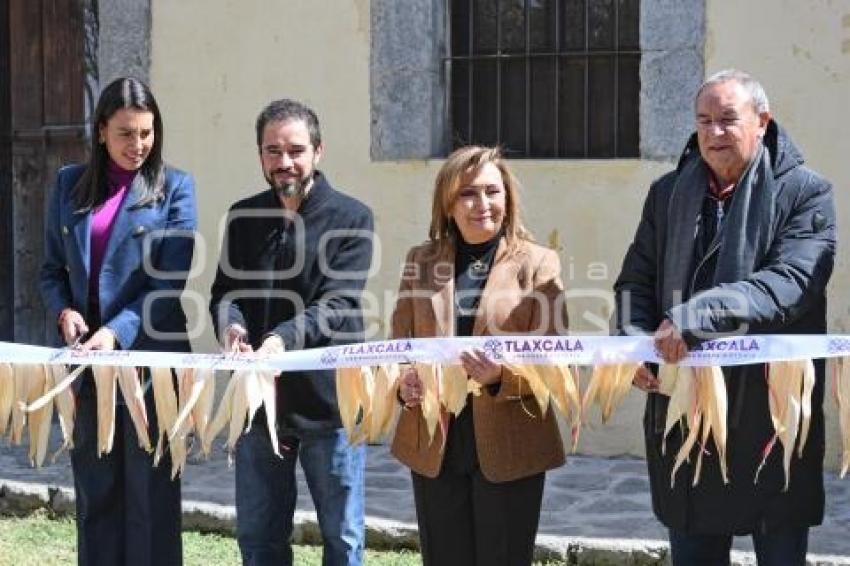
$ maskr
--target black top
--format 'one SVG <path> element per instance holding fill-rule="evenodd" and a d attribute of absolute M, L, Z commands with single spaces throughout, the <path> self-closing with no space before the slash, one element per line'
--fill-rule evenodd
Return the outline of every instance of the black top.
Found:
<path fill-rule="evenodd" d="M 486 284 L 502 233 L 490 240 L 479 244 L 469 244 L 458 236 L 456 244 L 455 267 L 455 320 L 456 336 L 471 336 L 481 295 Z M 448 431 L 446 449 L 443 467 L 456 473 L 470 473 L 479 467 L 475 441 L 474 425 L 472 416 L 470 395 L 464 408 L 451 424 Z"/>
<path fill-rule="evenodd" d="M 240 201 L 231 208 L 222 249 L 222 259 L 211 293 L 210 307 L 217 336 L 231 323 L 240 323 L 248 332 L 248 340 L 256 350 L 269 333 L 280 335 L 287 350 L 314 348 L 363 341 L 362 294 L 371 262 L 373 223 L 372 212 L 359 201 L 333 189 L 323 174 L 317 173 L 312 187 L 293 220 L 285 220 L 277 195 L 270 189 Z M 279 424 L 284 431 L 341 428 L 336 397 L 334 369 L 283 373 L 277 382 Z"/>
<path fill-rule="evenodd" d="M 501 236 L 500 234 L 490 240 L 479 244 L 469 244 L 460 237 L 457 238 L 455 261 L 455 292 L 456 336 L 471 336 L 481 294 L 487 281 Z"/>

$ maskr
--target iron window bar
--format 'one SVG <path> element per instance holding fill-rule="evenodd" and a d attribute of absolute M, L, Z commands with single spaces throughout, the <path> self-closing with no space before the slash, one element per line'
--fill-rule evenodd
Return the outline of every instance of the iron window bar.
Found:
<path fill-rule="evenodd" d="M 465 143 L 473 143 L 478 137 L 475 128 L 475 101 L 474 96 L 475 76 L 480 70 L 474 63 L 493 60 L 496 64 L 495 90 L 496 96 L 496 140 L 502 142 L 503 127 L 502 106 L 502 67 L 504 62 L 524 60 L 524 147 L 520 152 L 525 157 L 535 158 L 540 156 L 532 155 L 531 131 L 532 101 L 532 61 L 547 58 L 553 59 L 553 83 L 554 140 L 553 153 L 556 158 L 563 155 L 560 145 L 562 133 L 561 116 L 561 62 L 565 60 L 583 60 L 583 158 L 590 158 L 590 63 L 592 58 L 612 58 L 613 70 L 611 79 L 613 95 L 611 113 L 612 135 L 611 152 L 613 157 L 620 157 L 622 149 L 620 145 L 620 60 L 622 56 L 641 56 L 640 48 L 620 48 L 620 0 L 612 0 L 613 37 L 614 49 L 594 48 L 590 46 L 590 0 L 583 1 L 584 30 L 584 49 L 561 49 L 561 0 L 553 0 L 554 34 L 552 40 L 555 50 L 531 51 L 531 0 L 523 0 L 524 34 L 524 51 L 517 53 L 507 53 L 503 51 L 502 17 L 501 0 L 494 0 L 496 20 L 496 53 L 475 53 L 475 0 L 454 0 L 467 3 L 467 36 L 466 54 L 454 54 L 452 33 L 454 13 L 451 0 L 445 0 L 446 26 L 446 54 L 443 59 L 447 88 L 446 123 L 453 124 L 455 91 L 452 76 L 454 62 L 466 63 L 466 136 Z M 452 124 L 451 145 L 457 146 L 456 130 Z"/>

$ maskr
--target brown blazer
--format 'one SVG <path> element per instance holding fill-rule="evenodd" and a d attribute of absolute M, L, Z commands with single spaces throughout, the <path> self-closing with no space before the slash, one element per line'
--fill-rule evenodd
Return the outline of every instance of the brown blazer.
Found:
<path fill-rule="evenodd" d="M 562 465 L 565 460 L 563 445 L 551 405 L 543 417 L 528 387 L 519 376 L 503 368 L 501 385 L 496 395 L 483 388 L 481 396 L 473 397 L 472 406 L 477 452 L 482 473 L 491 482 L 505 482 L 533 475 Z M 567 316 L 558 255 L 553 251 L 530 242 L 522 242 L 517 251 L 509 254 L 504 238 L 499 245 L 491 272 L 484 288 L 473 330 L 474 336 L 520 334 L 553 335 L 566 332 Z M 411 249 L 408 255 L 392 320 L 392 338 L 446 336 L 454 336 L 454 257 L 436 257 L 434 244 L 427 243 Z M 419 407 L 403 411 L 397 426 L 391 450 L 394 456 L 421 476 L 436 477 L 441 470 L 443 438 L 438 426 L 432 443 Z"/>

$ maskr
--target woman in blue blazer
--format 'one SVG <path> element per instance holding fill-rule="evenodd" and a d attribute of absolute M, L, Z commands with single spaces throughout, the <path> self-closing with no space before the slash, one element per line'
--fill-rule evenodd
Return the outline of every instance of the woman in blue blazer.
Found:
<path fill-rule="evenodd" d="M 163 126 L 157 103 L 148 88 L 135 78 L 119 78 L 103 90 L 93 117 L 92 147 L 88 163 L 60 168 L 47 212 L 45 255 L 40 278 L 42 295 L 52 320 L 56 320 L 58 340 L 87 350 L 113 350 L 190 351 L 185 316 L 179 301 L 191 264 L 197 216 L 192 176 L 163 164 Z M 180 533 L 180 479 L 170 480 L 171 464 L 166 457 L 154 469 L 151 455 L 140 448 L 126 406 L 116 410 L 113 450 L 107 455 L 97 455 L 96 398 L 92 378 L 87 374 L 77 388 L 77 410 L 71 459 L 75 482 L 79 564 L 181 564 L 182 556 Z M 157 438 L 155 413 L 149 385 L 145 390 L 151 438 Z"/>

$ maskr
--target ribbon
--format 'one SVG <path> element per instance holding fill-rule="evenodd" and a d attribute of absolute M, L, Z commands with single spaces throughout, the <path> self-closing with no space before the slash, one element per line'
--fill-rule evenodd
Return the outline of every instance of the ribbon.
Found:
<path fill-rule="evenodd" d="M 5 342 L 0 342 L 0 362 L 10 363 L 91 365 L 133 367 L 137 366 L 231 370 L 272 370 L 280 372 L 371 366 L 382 364 L 423 362 L 447 364 L 458 364 L 461 352 L 474 348 L 482 350 L 494 361 L 516 364 L 552 364 L 591 365 L 636 362 L 662 363 L 651 336 L 521 336 L 498 336 L 406 339 L 369 342 L 285 352 L 276 355 L 182 353 L 126 350 L 85 352 L 67 348 L 59 349 Z M 695 367 L 716 366 L 732 366 L 767 362 L 839 357 L 850 355 L 850 335 L 748 335 L 710 340 L 692 349 L 679 365 Z"/>

